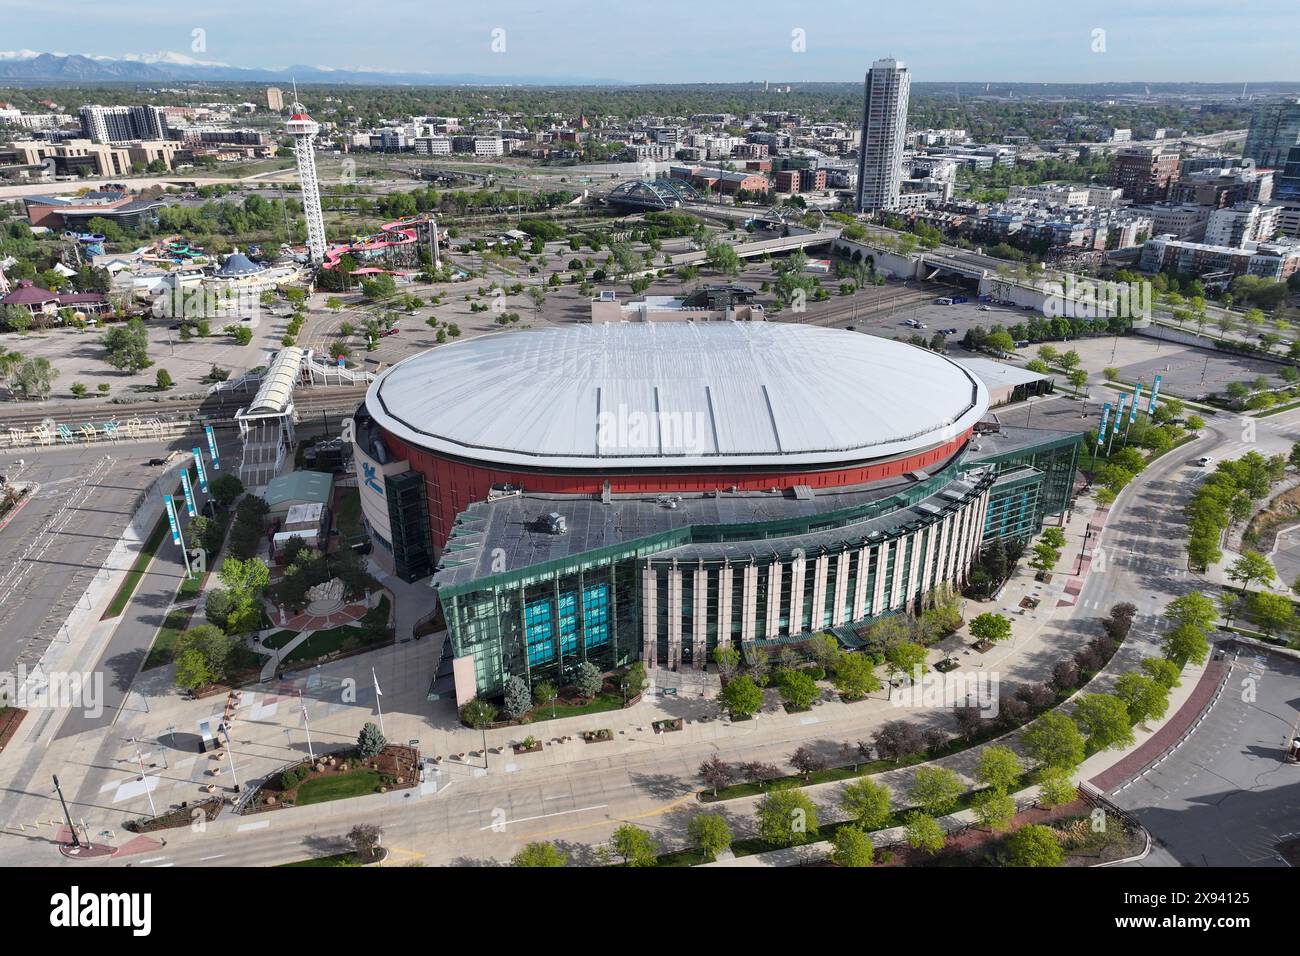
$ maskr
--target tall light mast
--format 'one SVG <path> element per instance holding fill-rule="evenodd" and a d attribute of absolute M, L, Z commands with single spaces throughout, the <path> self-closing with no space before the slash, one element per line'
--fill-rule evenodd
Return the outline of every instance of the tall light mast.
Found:
<path fill-rule="evenodd" d="M 320 265 L 325 259 L 326 239 L 314 153 L 314 143 L 320 127 L 307 113 L 301 103 L 297 101 L 295 84 L 295 100 L 291 117 L 286 123 L 286 131 L 294 140 L 295 155 L 301 188 L 301 197 L 307 229 L 307 250 L 309 259 L 313 265 Z"/>

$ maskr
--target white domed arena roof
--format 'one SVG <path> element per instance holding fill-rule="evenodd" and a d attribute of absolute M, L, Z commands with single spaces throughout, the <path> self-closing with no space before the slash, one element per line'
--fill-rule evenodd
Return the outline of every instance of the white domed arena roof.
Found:
<path fill-rule="evenodd" d="M 919 452 L 955 437 L 981 419 L 989 404 L 985 385 L 962 366 L 926 349 L 857 332 L 781 323 L 720 321 L 586 324 L 488 335 L 442 346 L 404 360 L 383 372 L 367 392 L 366 407 L 379 425 L 400 439 L 436 452 L 491 464 L 567 469 L 834 465 Z"/>

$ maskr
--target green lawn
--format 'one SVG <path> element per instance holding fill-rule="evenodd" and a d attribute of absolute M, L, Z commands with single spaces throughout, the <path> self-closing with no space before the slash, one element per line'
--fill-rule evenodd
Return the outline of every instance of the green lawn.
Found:
<path fill-rule="evenodd" d="M 337 524 L 341 535 L 345 540 L 364 535 L 364 529 L 361 517 L 361 500 L 358 488 L 349 488 L 344 490 L 340 498 L 336 518 Z"/>
<path fill-rule="evenodd" d="M 104 619 L 119 616 L 130 600 L 135 589 L 168 532 L 168 521 L 164 514 L 146 540 L 140 553 L 131 566 L 104 614 Z"/>
<path fill-rule="evenodd" d="M 297 632 L 289 630 L 279 630 L 269 635 L 263 639 L 262 644 L 269 649 L 276 650 L 284 646 L 297 636 Z"/>
<path fill-rule="evenodd" d="M 142 669 L 147 670 L 168 665 L 172 660 L 172 648 L 182 632 L 188 627 L 191 619 L 191 609 L 178 609 L 173 610 L 167 615 L 157 633 Z"/>
<path fill-rule="evenodd" d="M 557 701 L 554 710 L 554 718 L 562 718 L 587 715 L 621 709 L 623 705 L 622 693 L 604 692 L 586 704 L 567 704 Z M 552 713 L 550 705 L 542 705 L 532 712 L 531 718 L 533 722 L 551 719 Z"/>
<path fill-rule="evenodd" d="M 358 769 L 339 774 L 309 778 L 298 786 L 294 802 L 294 806 L 302 806 L 374 793 L 381 784 L 382 775 L 379 771 L 368 769 Z"/>
<path fill-rule="evenodd" d="M 281 663 L 287 664 L 316 659 L 342 649 L 344 644 L 351 639 L 366 643 L 379 643 L 365 641 L 366 636 L 387 622 L 389 610 L 389 601 L 385 594 L 378 605 L 367 612 L 360 621 L 361 627 L 346 625 L 315 632 L 289 654 Z M 288 632 L 292 638 L 294 632 Z"/>

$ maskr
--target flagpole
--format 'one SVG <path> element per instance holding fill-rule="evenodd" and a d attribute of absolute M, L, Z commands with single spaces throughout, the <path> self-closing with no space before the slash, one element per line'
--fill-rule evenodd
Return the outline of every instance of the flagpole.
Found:
<path fill-rule="evenodd" d="M 384 727 L 381 700 L 382 693 L 378 684 L 374 669 L 372 666 L 372 678 L 376 691 L 376 705 L 378 712 L 381 734 L 384 733 Z"/>
<path fill-rule="evenodd" d="M 310 730 L 308 716 L 301 690 L 299 690 L 298 695 L 305 727 L 310 760 L 314 763 L 315 759 L 310 734 Z"/>

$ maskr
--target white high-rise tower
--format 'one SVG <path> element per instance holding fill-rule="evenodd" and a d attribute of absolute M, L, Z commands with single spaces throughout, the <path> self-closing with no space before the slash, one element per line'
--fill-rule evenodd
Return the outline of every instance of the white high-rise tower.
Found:
<path fill-rule="evenodd" d="M 286 132 L 294 138 L 294 150 L 301 187 L 301 198 L 307 230 L 307 251 L 311 264 L 318 265 L 324 261 L 326 250 L 326 239 L 314 153 L 315 138 L 319 131 L 319 126 L 307 113 L 295 96 L 292 115 L 286 123 Z"/>
<path fill-rule="evenodd" d="M 865 99 L 859 159 L 857 205 L 859 212 L 898 209 L 902 175 L 902 158 L 905 139 L 911 75 L 901 61 L 887 58 L 875 61 L 865 77 Z"/>

